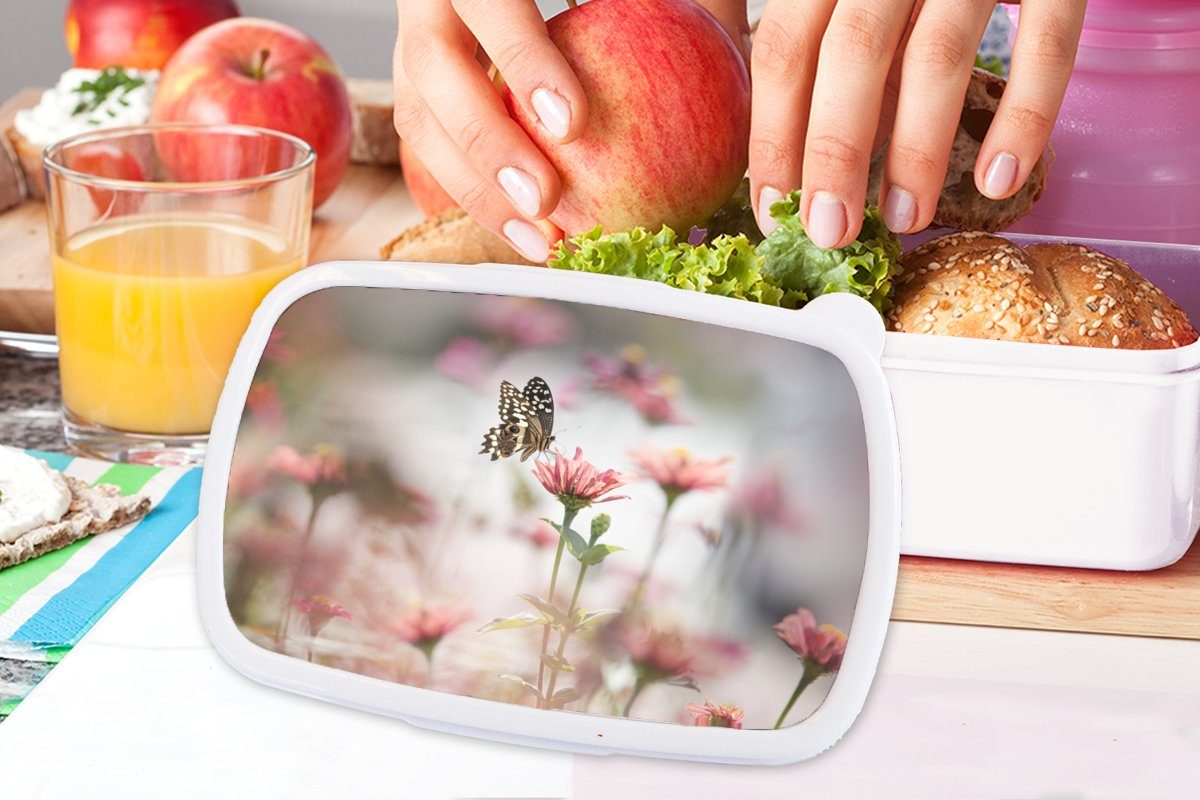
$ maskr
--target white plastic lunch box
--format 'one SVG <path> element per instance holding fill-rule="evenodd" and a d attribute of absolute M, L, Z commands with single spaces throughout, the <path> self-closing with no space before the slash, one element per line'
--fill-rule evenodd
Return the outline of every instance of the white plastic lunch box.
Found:
<path fill-rule="evenodd" d="M 275 286 L 256 311 L 231 367 L 214 420 L 200 497 L 198 572 L 200 611 L 213 644 L 236 669 L 263 683 L 440 730 L 557 749 L 743 763 L 783 763 L 811 757 L 837 742 L 861 709 L 882 650 L 899 565 L 900 479 L 895 420 L 882 368 L 883 327 L 869 303 L 842 294 L 820 298 L 798 313 L 621 278 L 508 266 L 344 263 L 309 268 Z M 668 422 L 654 403 L 664 385 L 677 409 Z"/>
<path fill-rule="evenodd" d="M 902 489 L 902 554 L 1120 570 L 1150 570 L 1174 563 L 1190 546 L 1196 533 L 1196 468 L 1200 453 L 1200 342 L 1174 350 L 1129 351 L 979 340 L 888 332 L 882 361 L 893 397 L 901 451 Z M 1190 246 L 1073 239 L 1124 260 L 1167 293 L 1194 319 L 1200 319 L 1200 248 Z M 1018 244 L 1061 241 L 1061 237 L 1011 235 Z"/>

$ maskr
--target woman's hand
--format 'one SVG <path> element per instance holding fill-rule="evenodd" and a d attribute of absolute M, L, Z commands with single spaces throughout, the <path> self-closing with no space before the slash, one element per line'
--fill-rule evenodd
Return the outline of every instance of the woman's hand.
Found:
<path fill-rule="evenodd" d="M 765 234 L 775 226 L 768 213 L 771 203 L 798 186 L 803 192 L 801 215 L 812 242 L 825 248 L 845 247 L 860 231 L 871 153 L 890 134 L 880 202 L 887 227 L 900 234 L 925 228 L 933 219 L 976 50 L 996 2 L 991 0 L 770 0 L 757 30 L 752 53 L 753 98 L 749 169 L 757 219 Z M 975 182 L 981 193 L 993 199 L 1007 198 L 1020 188 L 1046 146 L 1071 73 L 1083 19 L 1085 0 L 1024 0 L 1015 44 L 1009 83 L 975 165 Z"/>
<path fill-rule="evenodd" d="M 446 191 L 473 218 L 504 239 L 529 260 L 542 263 L 549 255 L 549 237 L 534 221 L 543 219 L 557 207 L 560 191 L 559 175 L 521 128 L 509 116 L 478 54 L 481 48 L 500 71 L 517 100 L 533 113 L 551 136 L 565 143 L 579 136 L 586 124 L 587 106 L 582 88 L 562 55 L 549 39 L 541 16 L 532 0 L 398 0 L 399 32 L 394 58 L 395 124 L 400 135 Z"/>
<path fill-rule="evenodd" d="M 394 60 L 395 122 L 398 132 L 439 183 L 470 216 L 507 241 L 528 260 L 542 263 L 549 255 L 551 224 L 541 222 L 558 206 L 561 182 L 552 165 L 508 114 L 487 72 L 487 62 L 495 65 L 516 97 L 555 140 L 568 142 L 580 136 L 587 123 L 587 103 L 583 89 L 565 59 L 548 37 L 546 26 L 533 0 L 398 0 L 399 30 Z M 745 0 L 707 0 L 704 4 L 727 29 L 744 52 L 749 50 Z"/>

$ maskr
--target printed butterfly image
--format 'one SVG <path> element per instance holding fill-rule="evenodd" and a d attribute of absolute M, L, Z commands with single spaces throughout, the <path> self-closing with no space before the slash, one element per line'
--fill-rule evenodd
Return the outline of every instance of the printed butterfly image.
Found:
<path fill-rule="evenodd" d="M 507 381 L 502 381 L 500 386 L 499 405 L 500 424 L 488 430 L 483 439 L 480 454 L 490 454 L 492 461 L 508 457 L 519 451 L 521 455 L 520 460 L 525 461 L 531 456 L 545 452 L 555 440 L 553 429 L 555 409 L 551 389 L 543 379 L 535 376 L 528 381 L 523 390 L 518 390 L 515 385 Z"/>

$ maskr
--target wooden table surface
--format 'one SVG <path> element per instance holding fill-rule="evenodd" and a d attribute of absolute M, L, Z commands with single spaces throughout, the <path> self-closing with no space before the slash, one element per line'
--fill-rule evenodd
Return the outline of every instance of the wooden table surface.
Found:
<path fill-rule="evenodd" d="M 1200 639 L 1200 541 L 1174 566 L 1144 574 L 904 557 L 901 562 L 893 619 L 899 620 Z M 399 170 L 352 166 L 340 188 L 314 216 L 310 262 L 378 259 L 379 248 L 421 217 L 405 189 Z M 53 306 L 44 203 L 29 201 L 0 216 L 0 330 L 46 333 L 53 331 Z M 0 130 L 13 110 L 14 100 L 0 107 Z M 19 103 L 28 104 L 31 96 L 24 95 Z"/>

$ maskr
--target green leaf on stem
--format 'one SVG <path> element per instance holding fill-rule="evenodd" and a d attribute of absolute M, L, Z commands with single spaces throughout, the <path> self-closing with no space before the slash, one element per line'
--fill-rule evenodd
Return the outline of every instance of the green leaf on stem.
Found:
<path fill-rule="evenodd" d="M 542 518 L 543 521 L 549 524 L 556 530 L 566 543 L 567 548 L 573 557 L 580 559 L 582 553 L 588 549 L 587 543 L 582 536 L 568 527 L 566 528 L 550 519 L 546 518 Z"/>
<path fill-rule="evenodd" d="M 552 621 L 544 617 L 527 611 L 507 617 L 498 617 L 482 626 L 476 631 L 476 635 L 498 630 L 514 629 L 548 624 Z"/>
<path fill-rule="evenodd" d="M 568 687 L 556 691 L 550 701 L 550 707 L 561 709 L 568 703 L 580 697 L 580 690 L 576 687 Z"/>
<path fill-rule="evenodd" d="M 598 539 L 608 531 L 611 525 L 611 516 L 606 513 L 599 513 L 592 519 L 591 526 L 591 538 L 594 540 Z"/>
<path fill-rule="evenodd" d="M 693 678 L 689 675 L 681 675 L 666 679 L 664 683 L 674 686 L 686 688 L 699 692 L 700 688 L 695 682 Z"/>
<path fill-rule="evenodd" d="M 518 594 L 517 596 L 529 603 L 542 613 L 544 619 L 546 619 L 552 627 L 561 628 L 567 620 L 567 614 L 549 601 L 531 594 Z"/>
<path fill-rule="evenodd" d="M 533 685 L 519 676 L 511 674 L 500 674 L 498 677 L 502 679 L 518 683 L 530 691 L 540 702 L 543 698 L 542 693 Z"/>
<path fill-rule="evenodd" d="M 576 631 L 584 631 L 589 629 L 594 626 L 597 621 L 606 617 L 621 613 L 619 609 L 601 609 L 593 611 L 589 611 L 583 608 L 577 608 L 574 613 L 572 619 L 572 628 Z"/>
<path fill-rule="evenodd" d="M 601 563 L 612 553 L 627 549 L 616 545 L 597 544 L 587 548 L 579 558 L 582 563 L 588 565 L 595 565 Z"/>
<path fill-rule="evenodd" d="M 543 662 L 549 669 L 567 672 L 572 671 L 575 669 L 566 658 L 549 653 L 541 657 Z"/>

